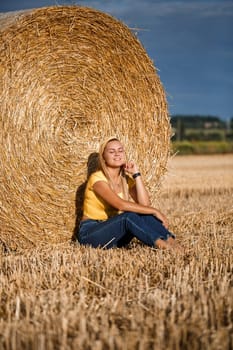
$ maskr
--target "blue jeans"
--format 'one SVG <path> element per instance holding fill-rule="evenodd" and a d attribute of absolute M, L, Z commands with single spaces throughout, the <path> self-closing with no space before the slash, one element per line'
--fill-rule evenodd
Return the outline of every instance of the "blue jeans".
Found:
<path fill-rule="evenodd" d="M 87 220 L 81 221 L 77 238 L 80 244 L 87 245 L 94 247 L 112 248 L 113 247 L 122 247 L 126 245 L 135 237 L 142 242 L 149 246 L 154 247 L 155 245 L 155 241 L 159 239 L 166 240 L 170 237 L 176 237 L 164 227 L 160 220 L 152 215 L 147 215 L 130 212 L 125 212 L 103 221 L 89 219 Z"/>

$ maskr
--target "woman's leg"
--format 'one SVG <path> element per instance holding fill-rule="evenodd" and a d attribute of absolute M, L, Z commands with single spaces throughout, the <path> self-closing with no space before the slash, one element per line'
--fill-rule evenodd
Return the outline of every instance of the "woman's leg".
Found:
<path fill-rule="evenodd" d="M 158 239 L 155 244 L 158 248 L 163 249 L 172 249 L 178 252 L 184 252 L 184 249 L 177 243 L 175 239 L 175 235 L 169 231 L 163 226 L 162 222 L 158 219 L 156 219 L 156 224 L 154 221 L 154 217 L 151 215 L 142 215 L 143 218 L 148 226 L 153 227 L 156 225 L 155 230 L 160 233 L 162 234 L 163 238 Z"/>
<path fill-rule="evenodd" d="M 116 216 L 105 221 L 100 221 L 88 220 L 81 223 L 79 235 L 79 242 L 82 244 L 88 244 L 94 247 L 98 247 L 99 246 L 109 248 L 116 246 L 121 246 L 125 242 L 129 243 L 134 236 L 144 243 L 150 246 L 155 246 L 155 243 L 158 239 L 163 241 L 173 236 L 162 224 L 161 222 L 151 215 L 145 215 L 129 212 L 124 213 Z"/>
<path fill-rule="evenodd" d="M 114 217 L 104 221 L 96 220 L 86 220 L 80 223 L 78 235 L 78 242 L 85 245 L 89 245 L 96 248 L 99 247 L 103 247 L 108 249 L 114 247 L 121 247 L 127 245 L 131 241 L 134 236 L 124 230 L 121 229 L 119 224 L 121 220 L 118 215 Z"/>

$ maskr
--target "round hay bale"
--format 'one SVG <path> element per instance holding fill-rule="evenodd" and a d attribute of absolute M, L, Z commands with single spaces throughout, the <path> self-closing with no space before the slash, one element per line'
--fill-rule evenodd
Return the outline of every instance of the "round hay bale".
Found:
<path fill-rule="evenodd" d="M 0 16 L 0 101 L 0 159 L 1 163 L 0 202 L 1 243 L 12 249 L 29 247 L 44 242 L 56 243 L 65 241 L 70 239 L 74 230 L 77 215 L 80 210 L 82 187 L 87 175 L 87 167 L 100 142 L 110 135 L 116 135 L 126 144 L 129 156 L 138 162 L 153 196 L 157 191 L 161 178 L 165 171 L 169 155 L 171 130 L 164 90 L 152 62 L 138 40 L 124 24 L 108 15 L 90 8 L 75 6 L 60 6 L 43 8 Z"/>

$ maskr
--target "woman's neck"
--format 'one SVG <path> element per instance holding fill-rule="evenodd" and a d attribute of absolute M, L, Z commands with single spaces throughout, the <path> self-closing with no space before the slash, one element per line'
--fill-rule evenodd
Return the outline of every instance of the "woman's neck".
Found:
<path fill-rule="evenodd" d="M 116 181 L 119 179 L 120 175 L 120 173 L 121 169 L 119 168 L 113 168 L 107 167 L 107 169 L 109 176 L 111 180 Z"/>

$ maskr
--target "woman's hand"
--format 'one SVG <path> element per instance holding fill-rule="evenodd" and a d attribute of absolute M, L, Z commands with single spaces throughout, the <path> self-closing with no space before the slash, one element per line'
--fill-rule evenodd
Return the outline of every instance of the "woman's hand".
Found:
<path fill-rule="evenodd" d="M 124 165 L 124 167 L 125 171 L 131 175 L 135 174 L 135 173 L 139 172 L 139 171 L 138 167 L 134 161 L 130 161 L 128 162 Z"/>
<path fill-rule="evenodd" d="M 155 211 L 154 216 L 160 220 L 165 228 L 166 228 L 167 230 L 169 225 L 168 220 L 165 215 L 160 212 L 161 211 L 156 210 L 156 213 Z"/>

